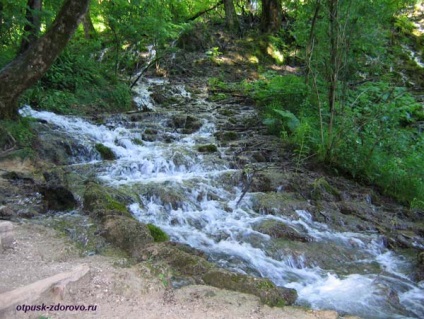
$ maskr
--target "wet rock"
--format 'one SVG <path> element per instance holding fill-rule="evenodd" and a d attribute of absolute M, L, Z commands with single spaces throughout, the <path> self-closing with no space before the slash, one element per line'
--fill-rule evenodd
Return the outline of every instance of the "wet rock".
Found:
<path fill-rule="evenodd" d="M 287 225 L 282 222 L 274 220 L 264 220 L 259 224 L 254 227 L 254 229 L 264 234 L 266 234 L 273 238 L 279 238 L 297 241 L 306 242 L 314 240 L 306 234 L 302 234 L 299 230 L 291 226 Z"/>
<path fill-rule="evenodd" d="M 213 144 L 207 144 L 209 145 L 204 145 L 198 146 L 197 150 L 202 153 L 213 153 L 218 151 L 217 146 Z"/>
<path fill-rule="evenodd" d="M 292 216 L 296 214 L 294 210 L 306 210 L 312 207 L 307 202 L 299 200 L 293 195 L 288 193 L 282 193 L 271 192 L 263 194 L 255 194 L 252 199 L 253 204 L 252 208 L 256 211 L 264 214 L 279 215 Z"/>
<path fill-rule="evenodd" d="M 83 152 L 80 145 L 76 144 L 67 134 L 55 130 L 51 124 L 35 123 L 34 128 L 38 134 L 38 138 L 36 139 L 34 149 L 37 153 L 40 159 L 42 159 L 47 162 L 53 163 L 57 165 L 65 165 L 72 162 L 71 156 L 76 155 L 81 152 Z"/>
<path fill-rule="evenodd" d="M 183 189 L 176 184 L 172 182 L 164 182 L 166 183 L 158 184 L 154 183 L 141 185 L 136 191 L 141 196 L 145 197 L 152 200 L 156 203 L 160 205 L 166 210 L 174 209 L 175 210 L 182 207 L 188 200 L 185 195 Z"/>
<path fill-rule="evenodd" d="M 5 250 L 8 249 L 13 248 L 14 238 L 13 225 L 11 222 L 7 221 L 0 221 L 0 253 Z"/>
<path fill-rule="evenodd" d="M 223 132 L 220 132 L 214 135 L 218 138 L 217 139 L 223 142 L 225 142 L 234 141 L 238 139 L 238 135 L 236 132 L 232 131 L 227 131 Z"/>
<path fill-rule="evenodd" d="M 297 295 L 296 291 L 293 289 L 284 288 L 275 286 L 270 280 L 262 278 L 257 278 L 241 274 L 237 274 L 218 269 L 213 269 L 205 274 L 203 277 L 204 282 L 209 285 L 219 288 L 251 294 L 259 297 L 262 302 L 270 306 L 277 306 L 281 307 L 292 304 L 296 301 Z"/>
<path fill-rule="evenodd" d="M 96 149 L 100 154 L 103 160 L 115 160 L 116 158 L 116 156 L 110 148 L 102 144 L 96 144 L 95 147 Z"/>
<path fill-rule="evenodd" d="M 84 194 L 84 199 L 83 208 L 85 212 L 89 215 L 94 218 L 101 219 L 107 217 L 105 216 L 118 215 L 132 217 L 125 204 L 117 200 L 113 197 L 108 189 L 94 182 L 88 182 Z"/>
<path fill-rule="evenodd" d="M 74 209 L 77 207 L 78 203 L 73 194 L 70 190 L 61 185 L 45 185 L 40 188 L 40 193 L 42 194 L 47 210 L 60 211 L 65 211 Z"/>
<path fill-rule="evenodd" d="M 154 240 L 147 225 L 141 223 L 133 218 L 122 216 L 108 216 L 103 224 L 103 236 L 112 244 L 129 253 L 133 258 L 140 258 L 140 250 L 146 245 L 153 242 Z"/>
<path fill-rule="evenodd" d="M 415 276 L 417 281 L 424 281 L 424 251 L 423 251 L 419 253 L 417 257 L 417 267 L 416 274 Z"/>
<path fill-rule="evenodd" d="M 202 121 L 197 118 L 190 115 L 174 115 L 170 120 L 168 123 L 168 126 L 175 129 L 180 129 L 183 134 L 191 134 L 197 131 L 202 125 Z"/>

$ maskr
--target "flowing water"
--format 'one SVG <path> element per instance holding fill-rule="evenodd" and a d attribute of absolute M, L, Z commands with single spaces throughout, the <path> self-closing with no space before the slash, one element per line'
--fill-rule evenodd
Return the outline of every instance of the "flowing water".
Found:
<path fill-rule="evenodd" d="M 184 243 L 206 252 L 210 259 L 219 265 L 235 271 L 269 278 L 277 285 L 296 289 L 298 293 L 298 304 L 320 309 L 334 309 L 342 313 L 354 314 L 366 318 L 424 318 L 424 283 L 418 285 L 408 278 L 410 266 L 406 260 L 385 248 L 383 240 L 378 234 L 366 233 L 339 232 L 322 223 L 315 222 L 308 211 L 297 210 L 289 217 L 266 214 L 255 209 L 255 193 L 244 193 L 238 182 L 239 171 L 233 168 L 225 153 L 225 148 L 219 148 L 217 153 L 199 153 L 196 147 L 201 144 L 217 144 L 215 138 L 216 124 L 212 115 L 213 104 L 200 100 L 195 103 L 203 106 L 202 127 L 192 134 L 183 134 L 178 130 L 167 128 L 169 110 L 152 114 L 159 135 L 164 134 L 168 138 L 139 142 L 141 135 L 147 128 L 142 122 L 130 123 L 119 117 L 110 120 L 104 125 L 95 125 L 77 117 L 61 116 L 46 112 L 37 112 L 26 106 L 21 113 L 52 123 L 57 131 L 68 133 L 80 146 L 74 155 L 74 163 L 91 163 L 99 179 L 113 187 L 129 189 L 139 195 L 138 200 L 128 207 L 140 221 L 157 225 L 167 232 L 174 241 Z M 258 231 L 257 226 L 265 221 L 281 222 L 304 233 L 311 242 L 304 245 L 317 245 L 337 249 L 352 256 L 348 264 L 341 262 L 337 269 L 327 269 L 306 261 L 304 255 L 287 253 L 287 249 L 276 249 L 276 244 L 269 236 Z M 117 160 L 102 162 L 94 147 L 99 142 L 112 149 L 117 156 Z M 152 80 L 143 82 L 142 88 L 138 87 L 141 103 L 153 103 L 146 96 L 146 85 L 160 82 Z M 173 89 L 185 98 L 191 98 L 181 85 Z M 150 109 L 159 110 L 160 106 L 151 105 Z"/>

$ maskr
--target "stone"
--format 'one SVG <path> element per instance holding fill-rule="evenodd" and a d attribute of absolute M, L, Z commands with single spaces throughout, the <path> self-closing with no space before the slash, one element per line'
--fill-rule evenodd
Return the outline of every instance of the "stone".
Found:
<path fill-rule="evenodd" d="M 45 185 L 40 188 L 40 192 L 43 196 L 47 210 L 60 211 L 64 211 L 71 210 L 77 207 L 78 203 L 73 194 L 70 190 L 61 185 Z"/>
<path fill-rule="evenodd" d="M 295 241 L 308 242 L 314 240 L 306 234 L 302 233 L 297 229 L 282 222 L 274 220 L 265 220 L 253 228 L 256 230 L 264 234 L 266 234 L 273 238 L 279 238 L 291 240 Z"/>
<path fill-rule="evenodd" d="M 11 219 L 15 214 L 15 212 L 8 206 L 0 206 L 0 219 L 6 219 L 4 220 Z"/>
<path fill-rule="evenodd" d="M 13 229 L 14 227 L 12 223 L 8 221 L 1 221 L 0 224 L 0 252 L 4 251 L 4 250 L 13 248 L 14 238 L 14 233 Z"/>
<path fill-rule="evenodd" d="M 120 248 L 126 252 L 132 257 L 137 258 L 140 256 L 140 250 L 148 244 L 153 242 L 154 240 L 148 227 L 144 224 L 132 218 L 124 216 L 108 216 L 103 225 L 103 235 L 106 239 L 109 242 L 115 246 Z"/>
<path fill-rule="evenodd" d="M 258 278 L 242 274 L 232 273 L 228 271 L 219 269 L 213 269 L 204 275 L 203 279 L 206 284 L 219 288 L 251 294 L 259 297 L 262 302 L 270 306 L 276 306 L 281 307 L 293 304 L 297 298 L 297 294 L 295 290 L 276 286 L 268 279 L 262 278 Z"/>

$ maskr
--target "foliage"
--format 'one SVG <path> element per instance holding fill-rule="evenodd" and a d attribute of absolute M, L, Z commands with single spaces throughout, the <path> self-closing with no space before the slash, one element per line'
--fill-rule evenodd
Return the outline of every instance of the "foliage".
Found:
<path fill-rule="evenodd" d="M 33 141 L 34 137 L 34 133 L 31 127 L 31 119 L 27 118 L 21 118 L 17 121 L 5 120 L 0 121 L 2 139 L 6 134 L 10 134 L 16 142 L 18 147 L 25 148 L 29 148 Z"/>
<path fill-rule="evenodd" d="M 111 71 L 107 62 L 99 63 L 95 56 L 89 51 L 95 51 L 98 47 L 98 43 L 92 43 L 88 46 L 84 41 L 71 43 L 67 49 L 63 52 L 50 69 L 36 85 L 27 91 L 23 98 L 24 103 L 29 104 L 35 107 L 66 114 L 92 112 L 97 110 L 102 111 L 120 111 L 129 110 L 131 106 L 131 94 L 129 86 L 123 82 L 119 82 L 113 71 Z"/>
<path fill-rule="evenodd" d="M 156 226 L 152 224 L 147 224 L 148 229 L 149 229 L 152 236 L 155 242 L 161 242 L 168 241 L 169 239 L 169 237 L 163 230 Z"/>
<path fill-rule="evenodd" d="M 386 82 L 368 82 L 348 91 L 346 106 L 343 113 L 337 113 L 334 122 L 334 138 L 331 145 L 331 154 L 327 153 L 325 137 L 323 144 L 321 141 L 326 132 L 320 125 L 320 120 L 316 111 L 317 100 L 308 97 L 309 92 L 299 77 L 295 79 L 292 75 L 282 77 L 276 74 L 266 73 L 262 79 L 248 85 L 248 91 L 258 103 L 265 123 L 273 134 L 282 136 L 295 145 L 294 157 L 299 165 L 307 156 L 315 155 L 342 173 L 348 174 L 363 182 L 378 185 L 384 193 L 391 195 L 403 202 L 418 207 L 424 203 L 424 171 L 419 168 L 424 166 L 424 137 L 413 125 L 422 118 L 422 107 L 405 88 L 393 86 Z M 328 111 L 323 110 L 322 115 L 324 119 L 329 116 Z"/>

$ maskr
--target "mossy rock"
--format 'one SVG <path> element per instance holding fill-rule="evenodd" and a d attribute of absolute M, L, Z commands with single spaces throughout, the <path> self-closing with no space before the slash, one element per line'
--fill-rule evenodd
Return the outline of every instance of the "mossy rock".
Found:
<path fill-rule="evenodd" d="M 326 179 L 322 177 L 314 181 L 313 185 L 312 183 L 311 198 L 314 200 L 322 200 L 330 202 L 340 201 L 341 199 L 341 195 L 339 191 L 337 189 L 330 185 Z"/>
<path fill-rule="evenodd" d="M 218 151 L 217 146 L 213 144 L 206 144 L 208 145 L 204 145 L 200 146 L 197 148 L 199 152 L 204 153 L 213 153 Z"/>
<path fill-rule="evenodd" d="M 183 204 L 187 202 L 187 200 L 183 192 L 179 187 L 175 187 L 175 184 L 172 182 L 164 182 L 166 183 L 158 184 L 154 183 L 148 184 L 144 184 L 134 188 L 134 189 L 138 195 L 148 198 L 154 198 L 159 202 L 157 203 L 161 205 L 166 209 L 172 209 L 176 210 L 182 207 Z"/>
<path fill-rule="evenodd" d="M 236 132 L 232 131 L 228 131 L 217 134 L 220 141 L 228 142 L 229 141 L 233 141 L 238 139 L 238 134 Z"/>
<path fill-rule="evenodd" d="M 264 234 L 268 235 L 272 238 L 279 238 L 291 240 L 295 241 L 308 242 L 314 240 L 306 234 L 302 233 L 297 229 L 282 222 L 275 220 L 270 220 L 265 220 L 260 223 L 254 227 L 255 230 Z"/>
<path fill-rule="evenodd" d="M 197 118 L 190 115 L 176 115 L 171 118 L 171 119 L 167 125 L 175 129 L 180 129 L 183 134 L 191 134 L 199 130 L 202 125 L 202 121 Z"/>
<path fill-rule="evenodd" d="M 124 216 L 108 216 L 103 223 L 103 235 L 108 241 L 110 243 L 126 252 L 134 258 L 139 258 L 141 248 L 154 241 L 154 239 L 148 226 L 132 218 Z"/>
<path fill-rule="evenodd" d="M 140 251 L 140 257 L 139 261 L 148 260 L 154 263 L 162 263 L 164 262 L 171 267 L 176 275 L 181 276 L 188 276 L 194 278 L 197 283 L 202 283 L 201 277 L 214 267 L 211 263 L 201 256 L 192 254 L 185 249 L 180 249 L 179 246 L 169 242 L 164 243 L 156 243 L 153 245 L 149 245 Z"/>
<path fill-rule="evenodd" d="M 132 214 L 128 210 L 125 204 L 113 198 L 112 196 L 106 188 L 94 182 L 89 182 L 86 186 L 83 199 L 84 199 L 83 209 L 87 213 L 94 218 L 103 218 L 107 216 L 114 215 L 120 215 L 129 217 L 133 218 Z"/>
<path fill-rule="evenodd" d="M 147 226 L 155 242 L 162 242 L 167 241 L 169 240 L 169 236 L 160 228 L 152 224 L 147 224 Z"/>
<path fill-rule="evenodd" d="M 96 150 L 99 152 L 103 160 L 115 160 L 116 158 L 116 156 L 110 148 L 100 143 L 95 145 Z"/>
<path fill-rule="evenodd" d="M 252 208 L 256 211 L 264 214 L 292 216 L 295 210 L 307 210 L 311 208 L 310 204 L 303 200 L 304 201 L 297 199 L 294 194 L 286 193 L 269 192 L 265 193 L 254 194 L 253 199 L 253 206 Z"/>
<path fill-rule="evenodd" d="M 241 274 L 232 273 L 221 269 L 213 269 L 207 273 L 202 277 L 205 283 L 218 288 L 241 292 L 244 293 L 252 294 L 259 297 L 262 302 L 270 306 L 276 306 L 281 307 L 293 304 L 297 298 L 297 294 L 295 290 L 286 288 L 277 287 L 268 279 L 254 277 Z"/>

